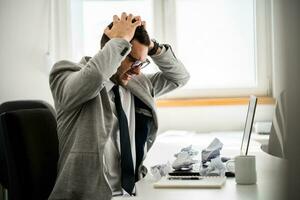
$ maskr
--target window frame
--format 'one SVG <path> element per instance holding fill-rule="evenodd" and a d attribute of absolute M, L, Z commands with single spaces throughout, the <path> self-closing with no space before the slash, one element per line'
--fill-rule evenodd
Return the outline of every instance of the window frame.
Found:
<path fill-rule="evenodd" d="M 251 94 L 259 96 L 272 96 L 272 72 L 271 68 L 272 64 L 271 51 L 271 4 L 270 0 L 253 0 L 254 6 L 254 20 L 255 31 L 254 35 L 255 39 L 255 51 L 257 82 L 257 87 L 253 88 L 242 88 L 198 89 L 181 89 L 165 95 L 161 98 L 166 99 L 195 98 L 218 97 L 238 97 L 251 95 Z M 154 22 L 160 22 L 159 24 L 155 24 L 154 31 L 160 37 L 159 40 L 167 43 L 171 43 L 176 54 L 176 17 L 171 17 L 176 15 L 176 0 L 154 0 L 154 5 L 156 5 L 156 12 Z M 162 19 L 158 20 L 160 16 Z M 167 8 L 169 9 L 162 9 Z"/>
<path fill-rule="evenodd" d="M 182 88 L 165 95 L 160 98 L 162 99 L 202 98 L 223 97 L 235 97 L 248 96 L 251 94 L 259 96 L 272 96 L 272 63 L 271 40 L 271 0 L 253 0 L 254 5 L 255 43 L 255 51 L 257 82 L 257 87 L 253 88 L 205 89 L 186 89 Z M 176 0 L 153 0 L 153 20 L 154 22 L 153 27 L 154 31 L 153 38 L 157 39 L 161 43 L 167 43 L 172 45 L 172 49 L 176 52 Z M 73 55 L 78 53 L 73 49 L 79 49 L 83 47 L 82 41 L 72 42 Z M 76 30 L 77 35 L 75 36 L 78 40 L 83 31 L 79 29 L 82 28 L 82 18 L 78 27 L 72 28 L 72 32 Z M 70 0 L 76 4 L 76 12 L 80 11 L 80 6 L 83 7 L 82 2 L 87 0 Z M 71 12 L 71 17 L 72 19 L 75 15 L 78 21 L 74 8 Z M 101 2 L 106 0 L 97 0 Z"/>

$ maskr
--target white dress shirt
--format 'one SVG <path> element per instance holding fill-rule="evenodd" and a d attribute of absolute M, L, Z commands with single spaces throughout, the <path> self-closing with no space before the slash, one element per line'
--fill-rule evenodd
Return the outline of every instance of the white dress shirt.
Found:
<path fill-rule="evenodd" d="M 120 146 L 120 134 L 117 113 L 115 106 L 114 99 L 114 94 L 112 88 L 115 84 L 111 81 L 107 81 L 104 85 L 109 94 L 111 107 L 114 113 L 113 118 L 113 126 L 112 131 L 109 138 L 104 150 L 104 157 L 105 173 L 112 191 L 114 197 L 115 196 L 124 194 L 127 195 L 126 191 L 121 188 L 121 166 L 120 159 L 121 161 Z M 131 148 L 133 163 L 134 170 L 135 170 L 136 160 L 135 137 L 135 114 L 134 97 L 129 90 L 121 86 L 120 85 L 119 90 L 121 101 L 122 106 L 127 118 L 128 122 L 129 133 Z"/>
<path fill-rule="evenodd" d="M 113 119 L 113 128 L 106 146 L 104 150 L 104 167 L 105 173 L 109 183 L 112 190 L 113 196 L 122 195 L 122 194 L 126 196 L 128 195 L 126 191 L 121 188 L 121 166 L 120 159 L 121 161 L 120 152 L 120 143 L 119 128 L 117 114 L 114 101 L 114 94 L 112 88 L 115 84 L 110 80 L 106 82 L 105 81 L 104 85 L 109 94 L 110 98 L 110 103 L 114 114 Z M 135 137 L 135 114 L 134 97 L 129 90 L 121 86 L 120 85 L 119 90 L 122 106 L 125 113 L 128 121 L 131 149 L 133 161 L 133 166 L 135 171 L 136 160 Z M 156 56 L 158 56 L 166 52 L 166 48 L 163 46 L 161 46 L 161 52 Z M 135 187 L 132 192 L 135 193 Z"/>

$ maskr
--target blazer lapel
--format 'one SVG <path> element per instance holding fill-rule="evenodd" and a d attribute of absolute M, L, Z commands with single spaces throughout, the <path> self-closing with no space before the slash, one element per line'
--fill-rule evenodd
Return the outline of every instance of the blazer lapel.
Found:
<path fill-rule="evenodd" d="M 157 127 L 157 125 L 158 123 L 156 113 L 156 109 L 155 102 L 150 94 L 150 93 L 147 88 L 142 85 L 137 79 L 134 78 L 130 80 L 127 85 L 126 88 L 130 90 L 133 94 L 135 96 L 145 103 L 152 111 L 154 122 Z"/>
<path fill-rule="evenodd" d="M 130 90 L 134 95 L 135 96 L 145 103 L 151 110 L 155 110 L 155 104 L 153 100 L 153 98 L 147 90 L 149 90 L 143 86 L 139 81 L 133 78 L 133 79 L 130 80 L 127 85 L 126 88 Z"/>

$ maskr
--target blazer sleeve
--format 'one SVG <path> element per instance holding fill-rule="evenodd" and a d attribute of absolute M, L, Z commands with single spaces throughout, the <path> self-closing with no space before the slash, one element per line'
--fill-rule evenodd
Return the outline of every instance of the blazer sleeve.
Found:
<path fill-rule="evenodd" d="M 182 86 L 186 84 L 190 77 L 189 73 L 187 71 L 182 63 L 176 57 L 170 45 L 164 45 L 165 51 L 158 55 L 155 55 L 151 57 L 152 59 L 159 68 L 160 72 L 155 73 L 146 75 L 151 82 L 153 87 L 153 93 L 154 97 L 158 97 L 164 94 Z"/>
<path fill-rule="evenodd" d="M 53 67 L 50 73 L 49 82 L 55 104 L 64 110 L 72 109 L 81 104 L 97 96 L 100 91 L 103 87 L 103 82 L 108 80 L 117 70 L 123 60 L 131 50 L 131 44 L 125 40 L 121 39 L 112 39 L 93 57 L 84 65 L 70 62 L 65 60 L 57 62 Z"/>

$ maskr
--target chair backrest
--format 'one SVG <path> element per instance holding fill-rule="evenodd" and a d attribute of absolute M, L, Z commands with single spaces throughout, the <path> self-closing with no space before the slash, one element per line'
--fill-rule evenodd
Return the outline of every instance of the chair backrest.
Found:
<path fill-rule="evenodd" d="M 54 186 L 57 172 L 58 150 L 58 141 L 56 129 L 56 120 L 54 110 L 49 104 L 39 101 L 21 101 L 16 102 L 10 102 L 0 105 L 0 111 L 3 111 L 0 115 L 0 126 L 1 158 L 4 162 L 5 166 L 0 168 L 2 174 L 8 175 L 2 180 L 8 191 L 8 199 L 13 200 L 30 199 L 32 200 L 47 199 Z"/>
<path fill-rule="evenodd" d="M 21 109 L 28 109 L 41 108 L 45 108 L 50 110 L 53 114 L 55 117 L 55 111 L 52 106 L 45 102 L 40 100 L 19 100 L 17 101 L 11 101 L 5 102 L 0 105 L 0 114 L 4 113 L 4 112 L 20 110 Z"/>
<path fill-rule="evenodd" d="M 52 106 L 45 102 L 40 100 L 18 100 L 16 101 L 11 101 L 5 102 L 0 105 L 0 115 L 3 113 L 13 111 L 24 109 L 47 108 L 53 113 L 54 117 L 55 115 L 55 111 L 52 107 Z M 8 169 L 7 168 L 6 162 L 5 162 L 3 153 L 6 151 L 2 148 L 4 146 L 0 146 L 0 182 L 4 188 L 8 188 L 8 177 L 7 173 L 6 173 Z M 1 132 L 1 128 L 0 131 L 0 136 L 2 135 Z"/>

